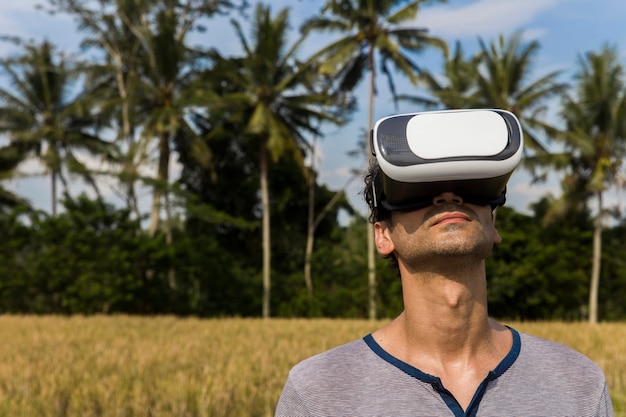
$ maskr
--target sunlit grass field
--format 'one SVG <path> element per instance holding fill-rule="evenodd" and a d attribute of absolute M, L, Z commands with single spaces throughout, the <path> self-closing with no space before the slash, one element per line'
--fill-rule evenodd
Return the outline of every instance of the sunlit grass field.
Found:
<path fill-rule="evenodd" d="M 271 416 L 289 369 L 301 359 L 362 336 L 381 326 L 384 322 L 341 320 L 184 319 L 171 317 L 134 317 L 120 316 L 70 317 L 0 316 L 0 416 L 14 417 L 55 416 L 98 417 L 173 416 L 181 417 L 210 416 Z M 508 323 L 519 330 L 563 343 L 587 355 L 605 370 L 617 417 L 626 417 L 626 323 L 599 324 L 546 322 L 542 323 Z"/>

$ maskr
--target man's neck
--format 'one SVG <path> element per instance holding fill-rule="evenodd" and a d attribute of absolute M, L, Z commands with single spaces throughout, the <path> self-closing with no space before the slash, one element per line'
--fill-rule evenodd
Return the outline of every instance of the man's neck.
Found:
<path fill-rule="evenodd" d="M 457 273 L 453 274 L 451 270 L 445 271 L 445 275 L 433 269 L 411 274 L 404 274 L 403 286 L 405 310 L 401 318 L 408 347 L 413 351 L 429 352 L 433 355 L 440 355 L 442 363 L 447 363 L 451 360 L 474 355 L 489 341 L 491 330 L 491 323 L 488 318 L 486 284 L 484 273 L 484 265 L 474 265 L 468 264 L 463 268 L 456 269 Z"/>
<path fill-rule="evenodd" d="M 374 333 L 374 337 L 381 346 L 391 354 L 425 372 L 439 377 L 464 408 L 468 405 L 475 389 L 489 371 L 495 368 L 511 348 L 512 337 L 508 329 L 488 318 L 484 265 L 477 265 L 473 268 L 467 264 L 462 273 L 452 277 L 449 270 L 444 275 L 433 270 L 409 273 L 401 268 L 405 311 L 387 326 Z"/>

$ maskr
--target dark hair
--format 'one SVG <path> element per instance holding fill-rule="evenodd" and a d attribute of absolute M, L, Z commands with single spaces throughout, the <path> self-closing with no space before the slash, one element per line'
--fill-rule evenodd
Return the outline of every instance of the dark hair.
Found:
<path fill-rule="evenodd" d="M 368 221 L 373 224 L 379 221 L 385 221 L 389 227 L 393 227 L 391 220 L 391 212 L 383 207 L 380 203 L 380 201 L 375 201 L 380 197 L 380 193 L 382 190 L 382 184 L 380 180 L 380 168 L 376 160 L 377 159 L 371 159 L 366 173 L 364 177 L 364 186 L 361 192 L 369 209 Z M 383 258 L 389 261 L 390 268 L 396 271 L 397 275 L 400 276 L 397 258 L 393 252 L 391 254 L 382 256 Z M 378 193 L 374 191 L 377 187 L 379 189 Z"/>
<path fill-rule="evenodd" d="M 382 184 L 380 180 L 380 168 L 376 159 L 372 158 L 369 164 L 368 169 L 364 177 L 364 186 L 362 192 L 366 203 L 369 209 L 369 216 L 368 218 L 369 222 L 373 224 L 378 221 L 387 220 L 391 218 L 391 212 L 383 207 L 377 199 L 380 198 L 380 194 L 382 191 Z M 379 191 L 375 192 L 378 187 Z"/>

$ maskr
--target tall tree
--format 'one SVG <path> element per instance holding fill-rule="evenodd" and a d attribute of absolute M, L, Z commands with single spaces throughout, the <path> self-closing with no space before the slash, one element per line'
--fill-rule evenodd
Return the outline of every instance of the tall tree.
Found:
<path fill-rule="evenodd" d="M 187 116 L 199 110 L 209 100 L 203 90 L 189 88 L 195 77 L 196 64 L 204 59 L 202 53 L 188 46 L 188 37 L 192 30 L 204 30 L 203 19 L 237 6 L 238 1 L 222 0 L 100 0 L 87 3 L 77 0 L 49 0 L 55 9 L 71 14 L 78 20 L 80 28 L 89 34 L 82 46 L 95 46 L 104 52 L 104 64 L 94 66 L 94 74 L 104 81 L 109 80 L 108 100 L 102 100 L 119 128 L 118 138 L 124 145 L 118 160 L 121 164 L 120 178 L 127 188 L 127 199 L 138 217 L 138 211 L 134 183 L 138 178 L 147 181 L 154 188 L 149 230 L 151 235 L 160 228 L 160 212 L 165 209 L 167 238 L 171 241 L 169 198 L 170 176 L 170 159 L 174 147 L 185 141 L 191 142 L 197 159 L 207 161 L 208 149 L 198 137 Z M 140 169 L 151 155 L 156 155 L 156 179 L 150 180 L 141 176 Z"/>
<path fill-rule="evenodd" d="M 118 146 L 111 162 L 120 165 L 119 176 L 124 188 L 127 205 L 132 211 L 137 219 L 141 218 L 135 187 L 139 168 L 144 161 L 145 156 L 137 144 L 135 134 L 136 126 L 134 106 L 136 102 L 138 79 L 138 54 L 142 52 L 140 41 L 130 28 L 138 26 L 141 19 L 145 14 L 145 8 L 141 8 L 133 1 L 120 1 L 100 0 L 96 3 L 88 3 L 71 0 L 50 0 L 54 10 L 69 14 L 77 20 L 80 31 L 88 35 L 81 42 L 81 48 L 103 51 L 102 60 L 91 60 L 88 67 L 89 83 L 102 86 L 97 91 L 100 110 L 110 118 L 113 130 L 117 132 L 116 139 Z"/>
<path fill-rule="evenodd" d="M 431 2 L 427 0 L 415 0 L 408 2 L 393 0 L 328 0 L 325 5 L 320 16 L 316 16 L 306 21 L 302 27 L 303 34 L 313 31 L 326 31 L 339 32 L 343 35 L 337 40 L 322 48 L 312 59 L 323 59 L 322 72 L 338 76 L 340 89 L 353 90 L 366 74 L 369 73 L 369 93 L 367 135 L 365 139 L 367 156 L 371 157 L 369 146 L 369 132 L 373 126 L 374 108 L 374 98 L 376 94 L 376 55 L 377 53 L 381 70 L 387 78 L 389 88 L 395 98 L 396 92 L 391 70 L 395 68 L 412 82 L 417 84 L 419 68 L 412 60 L 409 54 L 430 47 L 436 47 L 446 51 L 447 45 L 442 39 L 429 36 L 426 29 L 402 26 L 406 23 L 414 23 L 420 6 Z M 369 296 L 369 315 L 372 320 L 377 317 L 376 304 L 376 277 L 373 230 L 368 224 L 368 274 Z"/>
<path fill-rule="evenodd" d="M 524 42 L 521 32 L 516 32 L 508 39 L 500 35 L 495 42 L 488 44 L 479 38 L 480 49 L 468 58 L 464 57 L 460 42 L 456 42 L 455 53 L 450 57 L 445 57 L 442 75 L 434 75 L 426 70 L 420 75 L 426 83 L 431 97 L 400 96 L 403 99 L 426 107 L 465 108 L 502 108 L 512 112 L 520 119 L 524 132 L 526 157 L 523 164 L 537 179 L 541 179 L 538 169 L 547 165 L 556 165 L 563 163 L 562 156 L 547 152 L 545 140 L 539 138 L 553 139 L 559 134 L 557 128 L 546 121 L 548 106 L 564 92 L 567 85 L 558 81 L 560 71 L 555 71 L 535 78 L 533 72 L 534 58 L 540 47 L 538 41 Z"/>
<path fill-rule="evenodd" d="M 76 155 L 77 150 L 86 151 L 99 156 L 108 148 L 108 144 L 97 136 L 98 122 L 90 112 L 90 87 L 86 86 L 76 94 L 72 94 L 72 89 L 77 87 L 76 82 L 80 74 L 79 69 L 60 54 L 55 54 L 54 47 L 48 40 L 39 44 L 27 43 L 17 39 L 16 43 L 24 48 L 22 53 L 18 56 L 1 59 L 0 64 L 9 79 L 8 88 L 0 88 L 0 132 L 6 134 L 11 142 L 19 145 L 23 150 L 27 150 L 41 161 L 50 175 L 52 193 L 51 198 L 51 210 L 54 215 L 57 209 L 57 181 L 61 181 L 67 190 L 67 180 L 64 173 L 64 167 L 72 174 L 77 174 L 90 183 L 98 194 L 98 189 L 91 171 Z"/>
<path fill-rule="evenodd" d="M 561 201 L 564 208 L 587 203 L 589 199 L 595 199 L 597 204 L 594 224 L 592 268 L 589 295 L 589 323 L 596 323 L 598 319 L 598 295 L 601 265 L 603 220 L 606 214 L 603 199 L 605 191 L 620 178 L 620 173 L 626 153 L 626 94 L 624 80 L 624 70 L 615 48 L 606 46 L 598 52 L 590 52 L 579 58 L 575 93 L 565 99 L 562 110 L 562 115 L 566 123 L 564 134 L 566 152 L 569 156 L 569 168 L 563 181 L 564 195 Z"/>
<path fill-rule="evenodd" d="M 155 7 L 152 11 L 152 19 L 150 23 L 144 23 L 140 26 L 131 28 L 143 46 L 143 53 L 140 62 L 140 86 L 141 94 L 138 105 L 145 121 L 141 124 L 142 132 L 140 141 L 154 143 L 157 157 L 156 172 L 156 181 L 153 188 L 153 198 L 149 232 L 152 236 L 159 229 L 161 209 L 165 208 L 167 240 L 171 242 L 171 217 L 169 201 L 170 162 L 173 144 L 177 141 L 193 140 L 196 144 L 199 158 L 206 157 L 208 149 L 204 148 L 204 142 L 199 139 L 185 117 L 185 112 L 192 103 L 194 92 L 184 87 L 189 84 L 190 52 L 185 43 L 186 37 L 199 15 L 195 13 L 190 2 L 179 8 L 178 1 L 165 1 L 162 7 Z"/>
<path fill-rule="evenodd" d="M 301 37 L 289 46 L 287 42 L 289 38 L 288 9 L 283 9 L 272 18 L 270 7 L 257 4 L 251 28 L 251 41 L 247 39 L 240 24 L 236 20 L 232 22 L 244 52 L 238 72 L 227 75 L 231 83 L 239 90 L 222 98 L 224 105 L 237 110 L 233 117 L 245 117 L 245 133 L 257 143 L 259 159 L 263 245 L 263 300 L 262 313 L 264 317 L 270 317 L 271 276 L 270 201 L 268 179 L 269 164 L 286 154 L 303 165 L 305 152 L 309 146 L 306 134 L 317 136 L 322 122 L 342 123 L 333 110 L 335 99 L 325 91 L 316 91 L 318 81 L 310 67 L 299 63 L 296 52 L 305 38 Z"/>
<path fill-rule="evenodd" d="M 467 59 L 464 55 L 461 43 L 457 40 L 452 57 L 447 52 L 444 57 L 443 74 L 432 72 L 428 70 L 424 70 L 420 73 L 420 77 L 426 84 L 429 96 L 400 95 L 398 99 L 429 108 L 436 108 L 442 105 L 449 109 L 455 109 L 475 107 L 472 97 L 476 90 L 478 79 L 478 68 L 481 58 L 481 54 L 475 54 Z"/>
<path fill-rule="evenodd" d="M 477 89 L 470 97 L 469 103 L 474 106 L 499 108 L 509 110 L 519 118 L 523 128 L 526 148 L 537 153 L 546 153 L 546 147 L 539 138 L 539 131 L 554 133 L 554 127 L 544 121 L 546 114 L 549 99 L 556 98 L 564 91 L 565 84 L 558 82 L 559 71 L 554 71 L 534 79 L 532 72 L 533 60 L 540 47 L 539 42 L 533 41 L 525 43 L 521 32 L 516 32 L 508 39 L 500 35 L 496 41 L 488 45 L 480 38 L 480 63 L 477 82 Z"/>

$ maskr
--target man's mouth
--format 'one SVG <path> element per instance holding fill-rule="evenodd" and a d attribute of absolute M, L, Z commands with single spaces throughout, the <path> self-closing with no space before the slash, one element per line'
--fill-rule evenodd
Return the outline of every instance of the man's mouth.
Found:
<path fill-rule="evenodd" d="M 452 212 L 450 213 L 444 213 L 437 217 L 433 224 L 434 225 L 448 224 L 455 223 L 468 222 L 472 219 L 466 214 L 459 212 Z"/>

